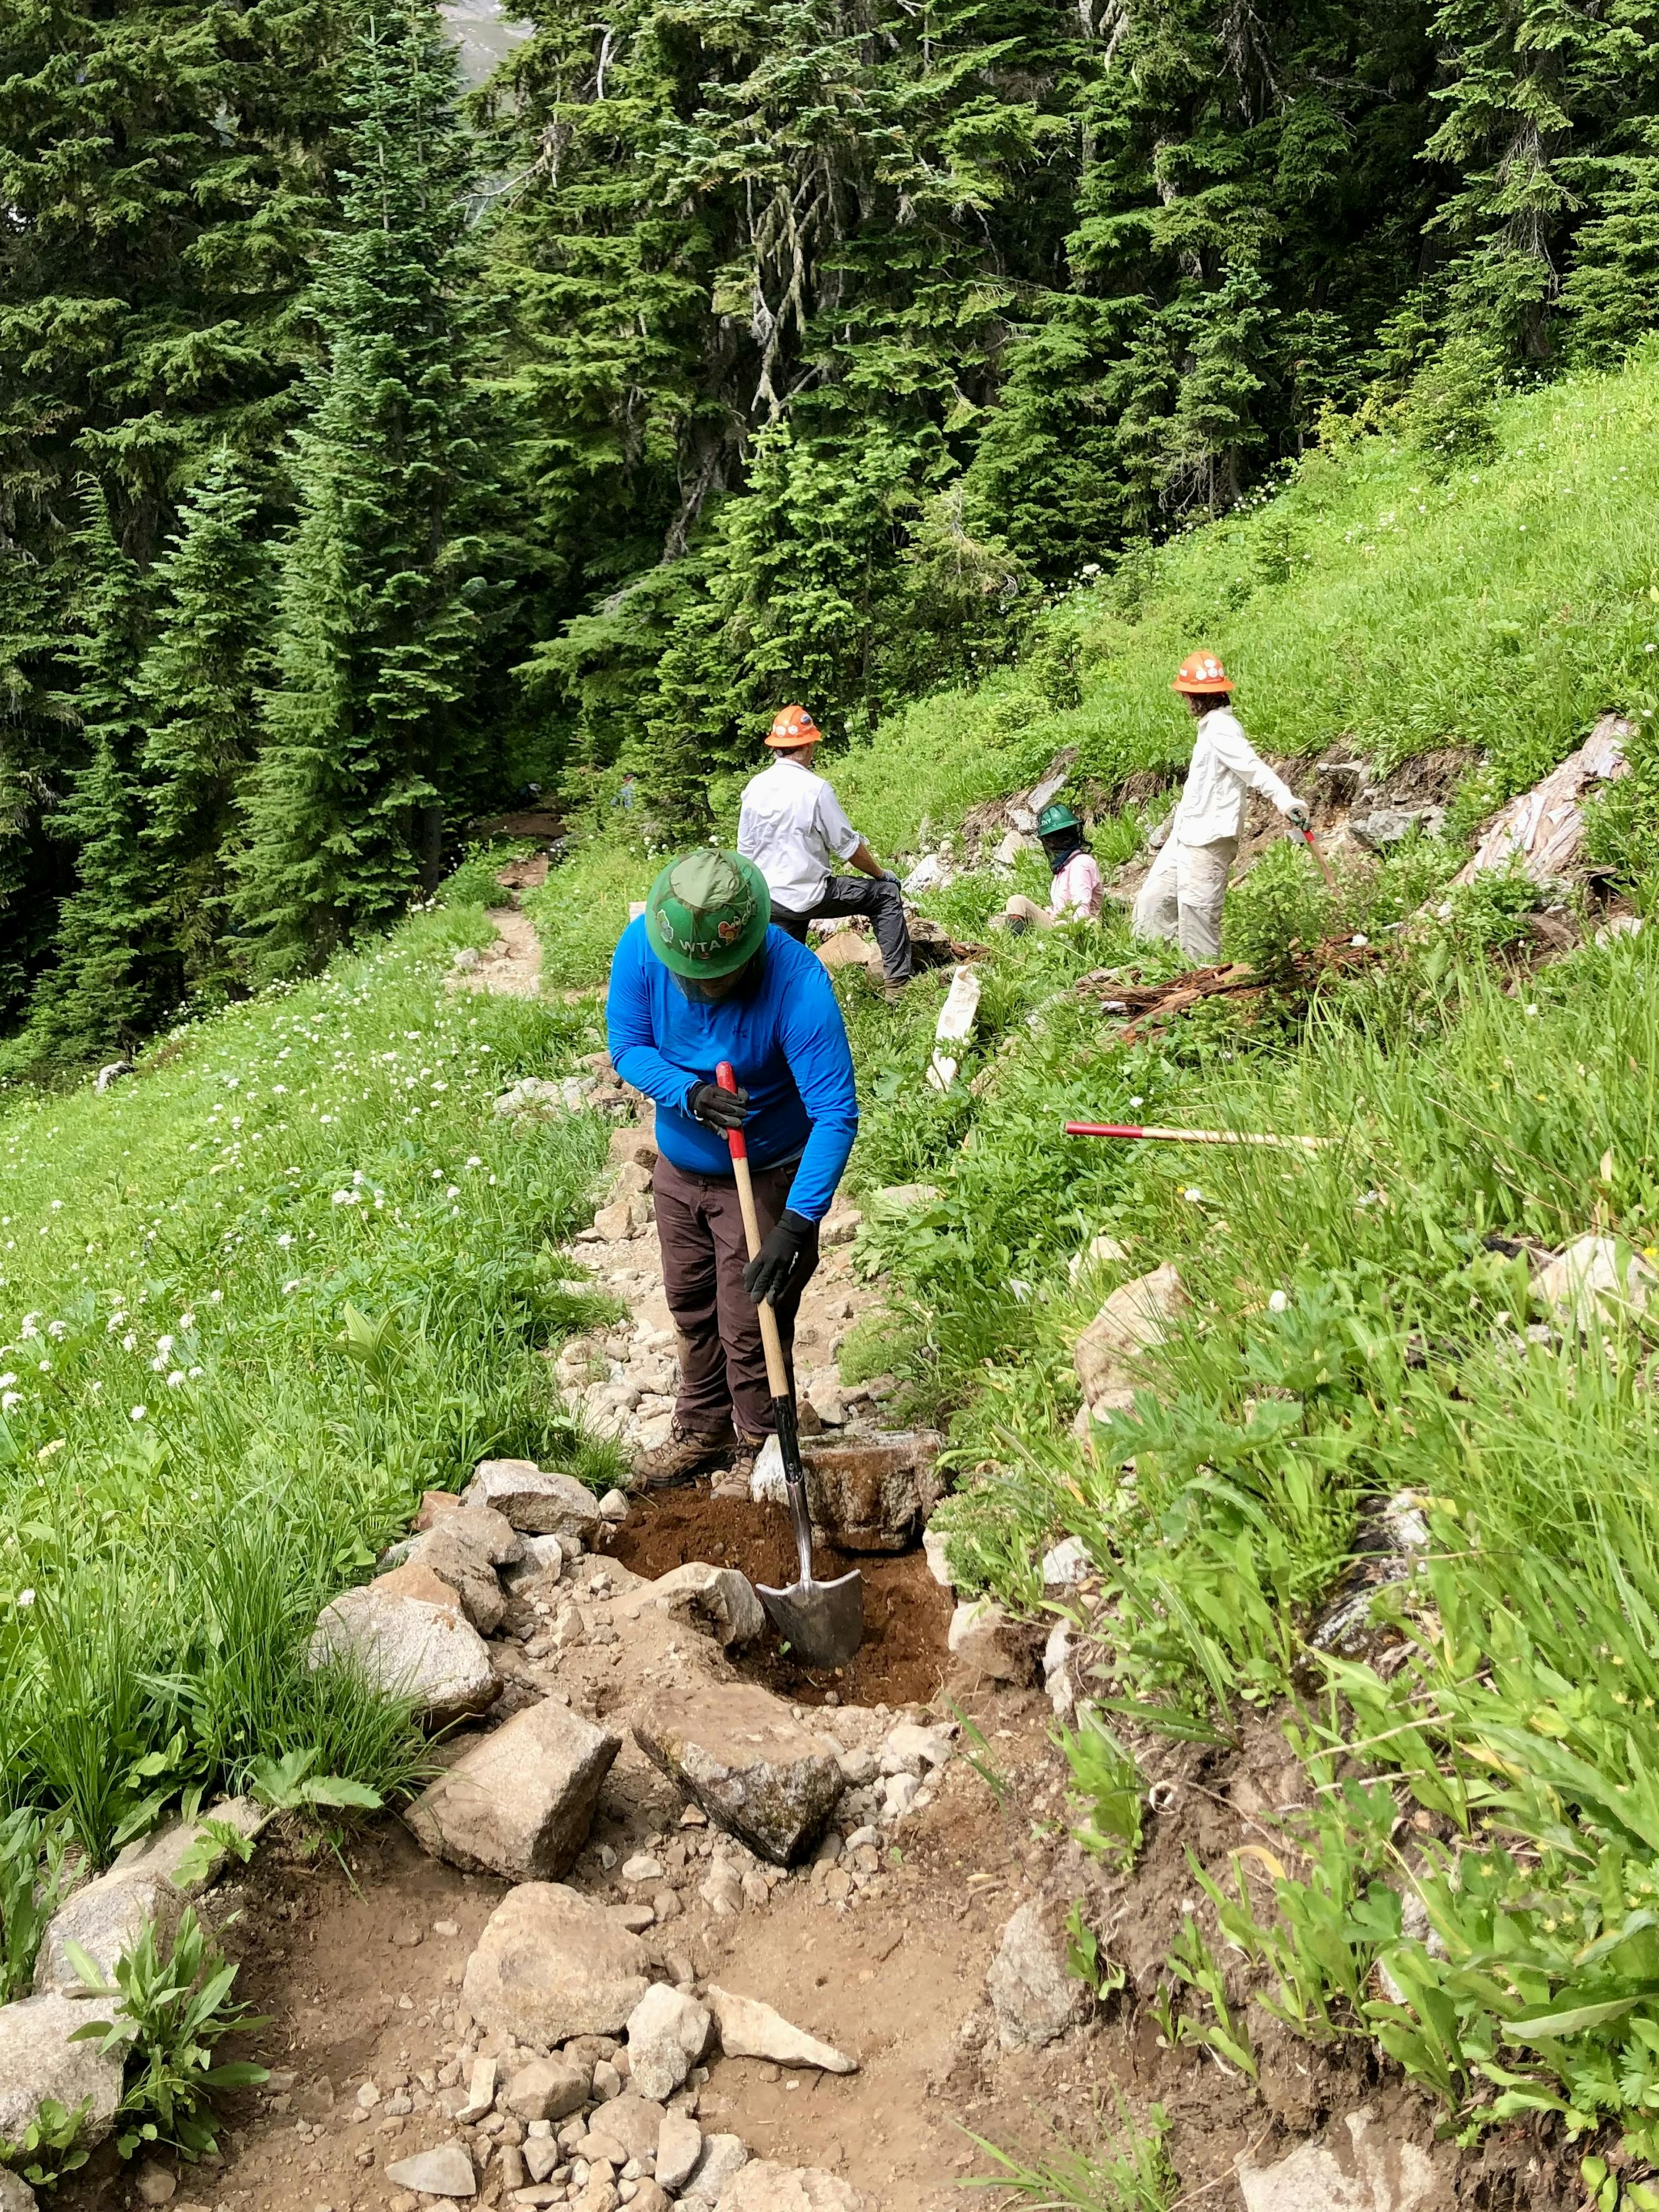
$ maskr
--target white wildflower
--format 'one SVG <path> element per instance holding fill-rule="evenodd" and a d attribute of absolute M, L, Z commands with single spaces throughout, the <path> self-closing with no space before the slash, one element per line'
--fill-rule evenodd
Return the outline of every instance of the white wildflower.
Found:
<path fill-rule="evenodd" d="M 184 1370 L 175 1369 L 167 1375 L 167 1384 L 169 1389 L 177 1389 L 183 1386 L 186 1379 Z"/>
<path fill-rule="evenodd" d="M 130 1408 L 130 1419 L 136 1423 L 143 1421 L 148 1416 L 148 1407 L 141 1403 Z"/>
<path fill-rule="evenodd" d="M 1287 1310 L 1290 1301 L 1286 1293 L 1281 1289 L 1276 1289 L 1271 1294 L 1267 1302 L 1269 1310 L 1277 1313 L 1281 1313 Z"/>
<path fill-rule="evenodd" d="M 122 1339 L 123 1348 L 131 1354 L 138 1349 L 138 1339 L 135 1333 L 129 1331 Z"/>

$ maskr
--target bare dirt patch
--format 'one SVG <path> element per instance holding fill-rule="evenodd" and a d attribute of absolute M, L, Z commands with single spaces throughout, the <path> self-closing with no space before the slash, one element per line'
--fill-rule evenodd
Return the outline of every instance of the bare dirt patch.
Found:
<path fill-rule="evenodd" d="M 842 1704 L 888 1707 L 936 1698 L 950 1663 L 946 1639 L 952 1607 L 950 1595 L 933 1580 L 922 1553 L 854 1554 L 820 1543 L 815 1553 L 815 1572 L 827 1580 L 856 1569 L 865 1579 L 866 1639 L 854 1662 L 832 1673 L 810 1673 L 779 1652 L 770 1633 L 759 1650 L 739 1660 L 738 1670 L 797 1703 L 818 1705 L 830 1695 Z M 714 1496 L 702 1484 L 691 1488 L 645 1496 L 605 1543 L 605 1552 L 634 1573 L 653 1579 L 690 1560 L 738 1568 L 752 1583 L 785 1588 L 796 1579 L 796 1552 L 790 1521 L 783 1507 Z"/>

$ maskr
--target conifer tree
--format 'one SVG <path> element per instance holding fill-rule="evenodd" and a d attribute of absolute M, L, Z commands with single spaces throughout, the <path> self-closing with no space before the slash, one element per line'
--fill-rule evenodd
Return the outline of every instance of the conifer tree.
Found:
<path fill-rule="evenodd" d="M 228 887 L 239 823 L 239 799 L 254 752 L 256 687 L 264 674 L 270 598 L 270 558 L 258 531 L 258 501 L 230 449 L 222 447 L 201 483 L 184 502 L 173 548 L 151 571 L 155 629 L 135 681 L 145 732 L 140 758 L 145 818 L 140 839 L 181 991 L 194 995 L 208 986 L 222 990 L 234 980 Z"/>
<path fill-rule="evenodd" d="M 71 1063 L 137 1041 L 162 1017 L 168 1006 L 172 969 L 165 939 L 165 917 L 142 846 L 141 729 L 135 685 L 145 638 L 143 596 L 137 565 L 118 546 L 102 489 L 88 480 L 83 487 L 82 570 L 88 580 L 67 659 L 77 679 L 73 698 L 87 758 L 52 828 L 75 848 L 75 885 L 60 910 L 54 961 L 36 988 L 29 1029 L 44 1054 Z"/>
<path fill-rule="evenodd" d="M 472 740 L 466 708 L 478 650 L 481 545 L 475 535 L 482 457 L 470 370 L 464 194 L 470 181 L 469 149 L 455 116 L 456 59 L 431 0 L 393 0 L 362 16 L 348 101 L 351 119 L 343 180 L 343 227 L 329 242 L 312 304 L 325 354 L 311 389 L 314 411 L 296 441 L 299 521 L 282 555 L 275 652 L 278 679 L 265 704 L 266 742 L 250 786 L 236 908 L 262 973 L 284 973 L 322 957 L 357 931 L 390 921 L 435 873 L 441 827 Z"/>

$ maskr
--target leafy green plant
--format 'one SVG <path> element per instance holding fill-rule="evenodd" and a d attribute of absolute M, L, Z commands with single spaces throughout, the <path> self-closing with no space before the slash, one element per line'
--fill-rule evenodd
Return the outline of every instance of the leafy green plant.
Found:
<path fill-rule="evenodd" d="M 1224 1972 L 1194 1916 L 1186 1917 L 1167 1963 L 1178 1984 L 1204 2001 L 1211 2017 L 1205 2019 L 1187 2011 L 1185 1999 L 1167 2015 L 1173 2023 L 1175 2042 L 1204 2045 L 1254 2081 L 1258 2079 L 1258 2063 L 1244 2024 L 1236 2018 L 1227 1998 Z"/>
<path fill-rule="evenodd" d="M 102 2053 L 130 2050 L 116 2140 L 125 2158 L 147 2142 L 169 2143 L 191 2158 L 216 2149 L 210 2102 L 217 2091 L 258 2085 L 269 2077 L 264 2068 L 248 2061 L 216 2061 L 214 2049 L 230 2033 L 251 2033 L 269 2021 L 228 1999 L 238 1970 L 210 1946 L 192 1908 L 186 1906 L 167 1959 L 161 1958 L 151 1923 L 106 1977 L 80 1946 L 68 1946 L 70 1958 L 88 1996 L 112 2001 L 111 2016 L 79 2028 L 71 2039 L 95 2042 Z"/>
<path fill-rule="evenodd" d="M 0 2166 L 15 2171 L 33 2187 L 52 2187 L 58 2179 L 86 2165 L 90 2154 L 80 2140 L 92 2100 L 88 2097 L 71 2109 L 50 2098 L 45 2098 L 17 2140 L 0 2139 Z"/>
<path fill-rule="evenodd" d="M 1085 1922 L 1082 1899 L 1073 1900 L 1064 1923 L 1066 1940 L 1066 1965 L 1067 1972 L 1084 1983 L 1098 2002 L 1123 1987 L 1127 1979 L 1127 1969 L 1103 1952 L 1097 1932 Z"/>
<path fill-rule="evenodd" d="M 64 1842 L 59 1826 L 43 1821 L 32 1808 L 19 1807 L 0 1820 L 0 2004 L 28 1994 L 40 1940 L 61 1897 L 64 1882 Z"/>
<path fill-rule="evenodd" d="M 279 1759 L 264 1759 L 255 1761 L 250 1771 L 249 1788 L 254 1796 L 277 1810 L 316 1807 L 374 1811 L 383 1803 L 380 1793 L 360 1783 L 336 1775 L 312 1773 L 320 1754 L 315 1746 L 286 1753 Z"/>
<path fill-rule="evenodd" d="M 1125 1868 L 1133 1863 L 1141 1844 L 1146 1789 L 1138 1765 L 1092 1706 L 1085 1705 L 1079 1710 L 1077 1730 L 1061 1729 L 1053 1737 L 1064 1753 L 1081 1813 L 1071 1832 L 1091 1855 L 1117 1859 Z"/>

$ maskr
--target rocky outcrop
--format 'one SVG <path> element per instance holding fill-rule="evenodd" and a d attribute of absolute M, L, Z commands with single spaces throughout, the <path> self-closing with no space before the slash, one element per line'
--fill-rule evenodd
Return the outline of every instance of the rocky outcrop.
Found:
<path fill-rule="evenodd" d="M 474 1747 L 429 1786 L 406 1814 L 410 1829 L 428 1852 L 466 1870 L 490 1872 L 516 1881 L 556 1880 L 567 1872 L 587 1838 L 599 1790 L 621 1745 L 621 1738 L 550 1698 L 519 1713 Z"/>
<path fill-rule="evenodd" d="M 641 1943 L 604 1908 L 562 1884 L 535 1881 L 514 1889 L 492 1914 L 465 1970 L 462 1991 L 467 2007 L 488 2028 L 546 2047 L 580 2035 L 619 2035 L 651 1982 L 650 1958 Z"/>
<path fill-rule="evenodd" d="M 634 1735 L 641 1750 L 719 1825 L 738 1837 L 760 1856 L 781 1865 L 792 1864 L 811 1849 L 825 1826 L 845 1784 L 834 1746 L 801 1727 L 783 1702 L 753 1684 L 733 1684 L 663 1692 L 647 1700 L 634 1723 Z"/>

